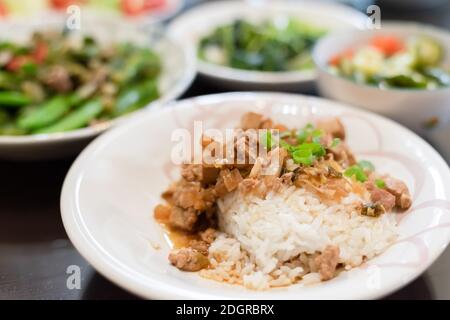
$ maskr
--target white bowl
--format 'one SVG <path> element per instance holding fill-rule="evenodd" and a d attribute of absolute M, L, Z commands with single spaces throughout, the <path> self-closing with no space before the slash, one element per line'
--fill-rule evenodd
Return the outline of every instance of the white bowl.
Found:
<path fill-rule="evenodd" d="M 449 242 L 450 204 L 450 170 L 438 153 L 417 135 L 392 121 L 374 114 L 323 99 L 297 95 L 266 93 L 230 93 L 205 96 L 177 102 L 172 105 L 133 119 L 101 136 L 85 149 L 70 169 L 63 186 L 61 201 L 61 210 L 65 229 L 76 248 L 101 274 L 122 287 L 144 298 L 233 299 L 356 299 L 378 298 L 403 286 L 421 274 L 442 252 Z M 194 120 L 203 121 L 204 128 L 234 128 L 242 114 L 250 110 L 260 112 L 290 126 L 299 126 L 315 118 L 326 116 L 340 116 L 346 128 L 349 144 L 359 157 L 373 161 L 380 172 L 391 173 L 406 182 L 413 195 L 413 207 L 405 214 L 398 214 L 400 239 L 385 252 L 359 268 L 344 272 L 334 279 L 314 286 L 303 286 L 298 285 L 259 292 L 202 278 L 196 273 L 183 272 L 170 265 L 167 258 L 170 248 L 162 228 L 153 218 L 153 207 L 161 202 L 160 193 L 175 179 L 179 178 L 179 168 L 171 162 L 171 151 L 176 142 L 171 140 L 172 131 L 179 128 L 192 129 Z"/>
<path fill-rule="evenodd" d="M 327 65 L 330 58 L 346 49 L 366 43 L 376 34 L 387 34 L 405 38 L 412 35 L 426 35 L 434 38 L 442 44 L 446 53 L 444 64 L 450 67 L 450 33 L 434 27 L 414 23 L 393 22 L 389 23 L 382 23 L 382 28 L 378 30 L 356 31 L 349 31 L 345 33 L 330 34 L 319 41 L 313 51 L 313 58 L 318 70 L 318 90 L 322 96 L 343 102 L 385 115 L 405 125 L 416 132 L 428 138 L 437 144 L 441 152 L 445 154 L 450 162 L 450 141 L 448 137 L 450 116 L 450 87 L 433 90 L 405 89 L 380 89 L 375 86 L 360 84 L 333 74 L 329 73 Z M 440 120 L 438 126 L 432 130 L 426 128 L 424 124 L 430 119 L 435 117 Z"/>
<path fill-rule="evenodd" d="M 244 18 L 254 22 L 277 16 L 287 16 L 296 17 L 306 22 L 331 30 L 339 30 L 361 28 L 365 27 L 366 17 L 361 13 L 348 7 L 338 4 L 315 1 L 242 1 L 228 0 L 226 1 L 214 1 L 197 6 L 178 17 L 169 25 L 168 32 L 179 40 L 197 47 L 200 40 L 219 26 L 230 23 L 239 18 Z M 210 63 L 198 59 L 198 70 L 200 74 L 209 80 L 214 81 L 217 85 L 236 90 L 267 90 L 290 91 L 306 91 L 311 89 L 316 75 L 314 70 L 281 72 L 266 72 L 242 70 Z"/>
<path fill-rule="evenodd" d="M 181 45 L 169 37 L 164 36 L 156 28 L 143 29 L 133 26 L 118 18 L 110 15 L 91 15 L 86 13 L 82 15 L 81 33 L 93 35 L 102 42 L 131 41 L 145 45 L 150 45 L 161 56 L 163 68 L 158 84 L 161 96 L 146 107 L 134 113 L 141 113 L 179 97 L 188 89 L 195 76 L 195 53 L 193 48 Z M 77 153 L 92 139 L 110 127 L 127 119 L 128 115 L 101 124 L 68 132 L 38 135 L 10 136 L 0 135 L 0 158 L 15 160 L 39 160 L 64 157 Z M 56 28 L 61 29 L 65 22 L 65 17 L 49 14 L 43 24 L 42 18 L 26 21 L 22 19 L 18 20 L 10 20 L 0 23 L 0 39 L 9 39 L 21 42 L 25 42 L 36 29 L 49 29 Z"/>

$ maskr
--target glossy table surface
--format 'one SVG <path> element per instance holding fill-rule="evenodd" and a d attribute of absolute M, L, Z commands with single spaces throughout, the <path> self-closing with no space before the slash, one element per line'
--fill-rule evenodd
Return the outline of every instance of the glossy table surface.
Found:
<path fill-rule="evenodd" d="M 123 290 L 104 278 L 83 259 L 70 243 L 61 222 L 59 204 L 60 191 L 65 175 L 74 159 L 70 158 L 58 161 L 26 163 L 0 161 L 0 299 L 135 299 L 136 297 Z M 421 276 L 409 285 L 387 298 L 392 299 L 404 298 L 413 299 L 450 299 L 450 248 Z M 403 19 L 427 22 L 450 29 L 450 4 L 434 9 L 418 11 L 390 10 L 382 8 L 382 19 Z M 69 290 L 67 286 L 67 268 L 73 264 L 81 268 L 81 288 Z M 185 97 L 217 92 L 221 89 L 214 88 L 197 79 Z"/>

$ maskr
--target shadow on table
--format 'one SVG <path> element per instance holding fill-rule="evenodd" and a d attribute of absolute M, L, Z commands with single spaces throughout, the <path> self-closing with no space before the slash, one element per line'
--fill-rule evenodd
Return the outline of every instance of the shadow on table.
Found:
<path fill-rule="evenodd" d="M 0 160 L 0 175 L 2 179 L 2 185 L 0 189 L 0 242 L 17 244 L 22 243 L 33 243 L 52 240 L 66 237 L 60 218 L 59 199 L 63 180 L 73 160 L 72 158 L 59 161 L 25 162 L 11 162 Z"/>
<path fill-rule="evenodd" d="M 82 296 L 82 299 L 87 300 L 105 300 L 109 299 L 114 300 L 120 299 L 127 300 L 134 300 L 139 298 L 120 288 L 96 272 L 93 272 L 91 279 L 89 280 L 86 288 Z M 434 296 L 430 287 L 425 277 L 421 276 L 407 286 L 392 294 L 384 298 L 386 300 L 425 300 L 434 299 Z"/>
<path fill-rule="evenodd" d="M 435 298 L 430 285 L 424 276 L 421 276 L 415 280 L 411 283 L 398 291 L 386 297 L 385 296 L 385 300 L 430 300 Z"/>
<path fill-rule="evenodd" d="M 92 277 L 88 281 L 84 290 L 82 297 L 83 300 L 135 300 L 139 298 L 135 296 L 122 289 L 111 282 L 98 273 L 97 272 L 93 272 Z"/>

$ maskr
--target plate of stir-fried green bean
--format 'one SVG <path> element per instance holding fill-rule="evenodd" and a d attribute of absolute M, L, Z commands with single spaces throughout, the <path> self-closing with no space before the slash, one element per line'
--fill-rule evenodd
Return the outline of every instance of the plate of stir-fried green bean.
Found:
<path fill-rule="evenodd" d="M 30 27 L 25 41 L 15 40 L 13 29 L 4 24 L 0 25 L 0 29 L 9 30 L 0 36 L 0 158 L 48 158 L 73 153 L 89 140 L 118 121 L 140 110 L 156 107 L 181 95 L 190 84 L 195 73 L 195 60 L 193 51 L 178 45 L 173 41 L 154 31 L 140 30 L 136 27 L 111 25 L 101 19 L 101 23 L 93 23 L 91 29 L 87 22 L 80 31 L 63 28 L 64 24 L 47 26 L 41 29 Z"/>
<path fill-rule="evenodd" d="M 315 72 L 311 56 L 311 50 L 318 39 L 331 31 L 361 28 L 365 22 L 364 15 L 350 8 L 337 4 L 313 1 L 247 2 L 230 0 L 207 3 L 190 10 L 173 21 L 169 27 L 169 32 L 177 37 L 196 46 L 198 70 L 201 75 L 214 81 L 218 85 L 233 89 L 261 90 L 302 91 L 311 89 L 315 78 Z"/>

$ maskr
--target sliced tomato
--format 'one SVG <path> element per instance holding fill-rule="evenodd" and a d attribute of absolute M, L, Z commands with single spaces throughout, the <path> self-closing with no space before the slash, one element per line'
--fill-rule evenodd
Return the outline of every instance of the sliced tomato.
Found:
<path fill-rule="evenodd" d="M 376 48 L 382 52 L 386 55 L 389 56 L 394 54 L 405 49 L 405 45 L 403 41 L 400 39 L 396 37 L 392 36 L 374 36 L 370 42 L 371 46 L 372 46 Z"/>
<path fill-rule="evenodd" d="M 344 51 L 331 57 L 329 61 L 329 64 L 335 66 L 339 65 L 343 58 L 351 58 L 354 54 L 354 50 L 352 49 L 348 49 Z"/>

